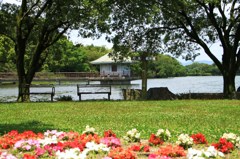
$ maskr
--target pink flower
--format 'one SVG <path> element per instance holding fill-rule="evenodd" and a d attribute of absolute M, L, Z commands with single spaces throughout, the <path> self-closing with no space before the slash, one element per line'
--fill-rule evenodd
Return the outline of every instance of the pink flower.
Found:
<path fill-rule="evenodd" d="M 16 149 L 21 147 L 24 142 L 25 144 L 25 141 L 24 140 L 20 140 L 16 142 L 14 146 Z"/>
<path fill-rule="evenodd" d="M 47 151 L 41 148 L 36 148 L 36 150 L 35 151 L 37 156 L 40 156 L 42 155 Z"/>
<path fill-rule="evenodd" d="M 21 148 L 23 148 L 28 151 L 31 150 L 32 147 L 30 145 L 26 145 Z"/>
<path fill-rule="evenodd" d="M 156 158 L 160 156 L 155 154 L 150 154 L 148 157 L 148 159 L 158 159 Z"/>
<path fill-rule="evenodd" d="M 121 145 L 120 139 L 119 139 L 115 137 L 105 137 L 101 139 L 100 142 L 101 143 L 102 143 L 108 146 L 109 147 L 120 147 Z"/>
<path fill-rule="evenodd" d="M 149 159 L 171 159 L 171 157 L 163 156 L 162 156 L 155 154 L 150 154 L 148 158 Z"/>
<path fill-rule="evenodd" d="M 9 159 L 18 159 L 16 157 L 11 154 L 6 153 L 8 152 L 2 152 L 4 153 L 0 154 L 0 158 Z"/>

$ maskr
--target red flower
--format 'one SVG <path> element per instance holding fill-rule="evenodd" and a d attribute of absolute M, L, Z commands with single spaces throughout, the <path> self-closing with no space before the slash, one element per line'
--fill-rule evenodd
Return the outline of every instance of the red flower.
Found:
<path fill-rule="evenodd" d="M 136 151 L 140 151 L 141 149 L 140 145 L 132 145 L 130 148 L 131 150 Z"/>
<path fill-rule="evenodd" d="M 150 136 L 149 143 L 153 145 L 160 145 L 164 143 L 162 139 L 161 138 L 156 136 L 155 134 L 151 134 Z"/>
<path fill-rule="evenodd" d="M 111 130 L 106 130 L 108 131 L 104 131 L 104 137 L 116 137 L 116 134 Z"/>
<path fill-rule="evenodd" d="M 194 143 L 197 144 L 207 144 L 207 141 L 204 135 L 200 133 L 195 134 L 191 135 L 191 139 L 192 138 Z"/>
<path fill-rule="evenodd" d="M 28 154 L 24 154 L 23 159 L 36 159 L 36 157 L 32 155 Z"/>
<path fill-rule="evenodd" d="M 137 145 L 133 145 L 129 148 L 133 151 L 142 152 L 149 152 L 150 151 L 150 147 L 148 145 L 144 145 L 140 143 L 139 145 L 135 144 Z"/>
<path fill-rule="evenodd" d="M 144 152 L 150 152 L 150 147 L 147 145 L 145 145 L 143 149 Z"/>
<path fill-rule="evenodd" d="M 111 157 L 113 159 L 136 159 L 137 157 L 135 153 L 129 149 L 123 149 L 122 147 L 118 147 L 113 149 L 109 152 L 108 157 Z"/>
<path fill-rule="evenodd" d="M 181 157 L 186 156 L 186 155 L 183 148 L 179 146 L 166 145 L 168 146 L 161 148 L 157 151 L 157 153 L 158 155 L 172 157 Z"/>
<path fill-rule="evenodd" d="M 212 146 L 216 147 L 214 148 L 226 154 L 229 153 L 234 150 L 234 145 L 230 142 L 229 142 L 224 138 L 220 138 L 219 142 L 217 143 L 213 143 Z"/>

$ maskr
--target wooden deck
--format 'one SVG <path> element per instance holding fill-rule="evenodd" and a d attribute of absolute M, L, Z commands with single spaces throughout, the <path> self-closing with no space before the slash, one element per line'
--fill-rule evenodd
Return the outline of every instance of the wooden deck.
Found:
<path fill-rule="evenodd" d="M 115 77 L 117 76 L 111 77 L 112 76 L 104 77 L 100 77 L 97 73 L 69 72 L 65 72 L 63 73 L 54 73 L 46 75 L 42 73 L 37 73 L 33 81 L 43 82 L 45 81 L 52 82 L 56 82 L 59 84 L 63 83 L 61 82 L 70 81 L 79 82 L 83 81 L 87 83 L 89 83 L 92 81 L 100 81 L 101 84 L 130 84 L 132 80 L 140 79 L 137 77 Z M 18 79 L 16 73 L 0 73 L 0 84 L 7 83 L 17 83 L 18 81 Z"/>

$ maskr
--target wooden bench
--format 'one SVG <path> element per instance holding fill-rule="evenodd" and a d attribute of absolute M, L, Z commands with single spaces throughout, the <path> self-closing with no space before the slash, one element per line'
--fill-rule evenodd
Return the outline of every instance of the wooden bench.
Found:
<path fill-rule="evenodd" d="M 31 95 L 49 95 L 51 96 L 51 100 L 53 103 L 53 98 L 55 94 L 55 89 L 54 85 L 44 85 L 41 84 L 37 85 L 24 85 L 23 84 L 22 89 L 24 88 L 28 88 L 29 86 L 30 91 L 29 89 L 29 93 L 23 93 L 23 95 L 28 95 L 26 94 Z M 42 91 L 41 89 L 42 87 Z M 23 99 L 22 100 L 23 102 Z"/>
<path fill-rule="evenodd" d="M 95 85 L 88 84 L 86 85 L 79 85 L 78 83 L 77 88 L 77 94 L 79 97 L 79 101 L 81 101 L 81 95 L 84 94 L 107 94 L 108 96 L 108 100 L 110 100 L 111 90 L 111 85 L 99 85 L 101 84 Z"/>

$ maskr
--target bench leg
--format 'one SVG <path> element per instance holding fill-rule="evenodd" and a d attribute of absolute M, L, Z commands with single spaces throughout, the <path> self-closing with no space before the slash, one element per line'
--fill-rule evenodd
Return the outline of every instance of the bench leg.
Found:
<path fill-rule="evenodd" d="M 110 93 L 108 93 L 108 100 L 110 100 Z"/>
<path fill-rule="evenodd" d="M 79 94 L 79 101 L 81 101 L 81 94 Z"/>
<path fill-rule="evenodd" d="M 51 102 L 53 102 L 53 95 L 51 95 Z"/>

